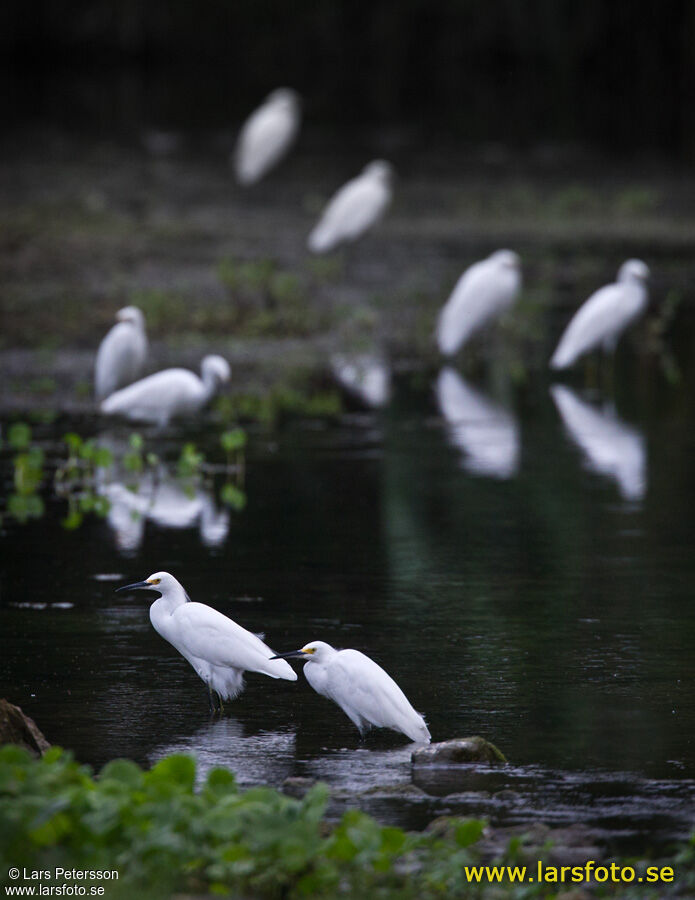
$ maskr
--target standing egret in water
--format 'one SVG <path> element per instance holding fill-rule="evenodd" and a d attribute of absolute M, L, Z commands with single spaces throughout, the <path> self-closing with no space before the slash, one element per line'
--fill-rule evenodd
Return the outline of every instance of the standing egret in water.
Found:
<path fill-rule="evenodd" d="M 612 353 L 621 334 L 628 326 L 645 312 L 648 300 L 646 284 L 650 274 L 647 265 L 641 260 L 629 259 L 619 269 L 616 282 L 601 288 L 591 295 L 575 314 L 566 328 L 550 362 L 551 369 L 562 369 L 572 366 L 579 357 L 599 347 L 607 353 Z"/>
<path fill-rule="evenodd" d="M 98 349 L 95 366 L 95 392 L 98 399 L 103 399 L 118 389 L 130 384 L 141 375 L 146 356 L 148 344 L 145 329 L 145 320 L 141 310 L 133 306 L 128 306 L 118 311 L 116 318 L 117 322 L 104 337 Z"/>
<path fill-rule="evenodd" d="M 338 354 L 331 359 L 331 367 L 333 375 L 346 392 L 370 408 L 379 408 L 385 406 L 389 401 L 391 390 L 391 380 L 390 369 L 384 360 L 377 356 L 370 354 L 348 355 Z"/>
<path fill-rule="evenodd" d="M 272 92 L 261 106 L 252 113 L 241 129 L 234 155 L 234 167 L 238 182 L 243 185 L 251 185 L 258 181 L 282 159 L 296 138 L 300 124 L 300 97 L 293 89 L 281 88 Z"/>
<path fill-rule="evenodd" d="M 305 660 L 304 673 L 309 683 L 316 692 L 334 701 L 346 714 L 362 733 L 371 726 L 386 727 L 403 733 L 415 742 L 429 742 L 431 738 L 423 716 L 417 713 L 395 681 L 376 663 L 363 653 L 353 649 L 337 650 L 325 642 L 315 641 L 298 650 L 278 655 L 275 659 L 298 658 Z"/>
<path fill-rule="evenodd" d="M 204 358 L 201 364 L 202 379 L 189 370 L 178 368 L 166 369 L 145 378 L 111 395 L 101 405 L 101 411 L 106 414 L 122 416 L 135 421 L 153 422 L 165 426 L 173 417 L 189 415 L 199 411 L 207 404 L 222 383 L 229 380 L 231 371 L 226 360 L 215 354 Z"/>
<path fill-rule="evenodd" d="M 624 500 L 634 502 L 643 500 L 647 484 L 647 466 L 645 442 L 641 433 L 622 422 L 612 410 L 601 411 L 582 400 L 566 386 L 555 385 L 550 388 L 553 400 L 563 421 L 566 432 L 574 443 L 583 451 L 586 469 L 614 479 Z"/>
<path fill-rule="evenodd" d="M 321 218 L 308 237 L 308 247 L 313 253 L 324 253 L 330 251 L 342 243 L 356 240 L 379 220 L 392 200 L 394 171 L 390 163 L 382 160 L 377 160 L 368 164 L 360 175 L 346 183 L 331 199 L 322 214 Z"/>
<path fill-rule="evenodd" d="M 508 250 L 498 250 L 483 260 L 472 265 L 461 275 L 439 317 L 436 334 L 439 351 L 449 357 L 462 348 L 472 335 L 481 329 L 492 320 L 497 318 L 509 309 L 518 296 L 521 286 L 520 258 L 515 252 Z"/>
<path fill-rule="evenodd" d="M 150 619 L 154 629 L 188 661 L 209 689 L 212 708 L 214 692 L 218 694 L 222 710 L 222 700 L 231 700 L 244 689 L 243 671 L 259 672 L 273 678 L 297 681 L 297 676 L 289 664 L 274 657 L 274 652 L 256 635 L 248 631 L 218 611 L 206 605 L 191 601 L 181 584 L 168 572 L 159 572 L 149 576 L 146 580 L 119 588 L 116 593 L 132 592 L 138 590 L 154 591 L 162 595 L 150 605 Z"/>

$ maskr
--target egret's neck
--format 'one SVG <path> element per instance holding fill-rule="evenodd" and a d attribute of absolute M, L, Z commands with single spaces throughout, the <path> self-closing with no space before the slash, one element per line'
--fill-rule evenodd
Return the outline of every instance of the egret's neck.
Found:
<path fill-rule="evenodd" d="M 153 610 L 155 606 L 158 612 L 165 615 L 170 615 L 180 606 L 189 601 L 187 594 L 180 584 L 176 585 L 167 589 L 152 605 Z"/>
<path fill-rule="evenodd" d="M 212 398 L 218 389 L 219 381 L 218 377 L 213 373 L 207 373 L 202 374 L 203 392 L 206 403 Z"/>

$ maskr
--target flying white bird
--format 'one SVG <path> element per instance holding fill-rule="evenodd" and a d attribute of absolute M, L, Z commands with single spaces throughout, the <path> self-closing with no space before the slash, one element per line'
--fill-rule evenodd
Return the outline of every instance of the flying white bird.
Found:
<path fill-rule="evenodd" d="M 334 701 L 346 714 L 362 733 L 371 726 L 386 727 L 403 733 L 415 742 L 429 742 L 431 738 L 423 716 L 417 713 L 393 679 L 376 663 L 363 653 L 353 649 L 337 650 L 325 642 L 315 641 L 298 650 L 278 655 L 275 659 L 300 658 L 305 660 L 304 673 L 309 683 L 316 692 Z"/>
<path fill-rule="evenodd" d="M 300 123 L 300 97 L 293 89 L 281 88 L 272 92 L 261 106 L 252 113 L 241 129 L 234 155 L 234 166 L 237 179 L 241 185 L 250 185 L 260 180 L 269 170 L 275 166 L 288 151 L 298 134 Z"/>
<path fill-rule="evenodd" d="M 218 695 L 222 711 L 222 700 L 231 700 L 244 689 L 243 671 L 259 672 L 273 678 L 297 681 L 297 676 L 288 663 L 275 657 L 273 652 L 260 637 L 248 631 L 229 618 L 207 605 L 191 601 L 181 584 L 168 572 L 157 572 L 143 581 L 118 588 L 116 594 L 140 590 L 154 591 L 162 595 L 150 605 L 150 619 L 154 629 L 188 661 L 209 689 L 211 708 L 213 707 L 213 691 Z"/>
<path fill-rule="evenodd" d="M 166 369 L 145 378 L 109 396 L 101 405 L 101 412 L 110 415 L 119 415 L 132 420 L 150 422 L 166 425 L 171 418 L 193 414 L 203 408 L 216 392 L 221 384 L 229 380 L 231 372 L 227 361 L 218 355 L 211 355 L 204 358 L 201 364 L 202 379 L 189 370 L 178 368 Z"/>
<path fill-rule="evenodd" d="M 436 394 L 439 408 L 446 421 L 451 442 L 465 453 L 464 467 L 473 474 L 488 476 L 504 479 L 512 477 L 518 469 L 520 452 L 519 427 L 511 414 L 468 385 L 458 373 L 448 367 L 440 372 L 436 386 Z"/>
<path fill-rule="evenodd" d="M 148 345 L 145 329 L 145 320 L 141 310 L 133 306 L 129 306 L 120 310 L 116 315 L 117 324 L 113 326 L 101 342 L 97 354 L 95 366 L 95 392 L 98 399 L 103 399 L 122 387 L 128 385 L 140 376 L 144 365 Z"/>
<path fill-rule="evenodd" d="M 439 350 L 443 355 L 450 356 L 456 353 L 473 335 L 492 320 L 497 318 L 509 309 L 518 296 L 521 286 L 520 258 L 511 250 L 498 250 L 485 259 L 470 266 L 460 277 L 439 316 L 436 333 Z"/>
<path fill-rule="evenodd" d="M 550 362 L 551 369 L 562 369 L 572 366 L 578 358 L 600 346 L 607 353 L 612 353 L 622 332 L 646 310 L 648 299 L 646 282 L 649 277 L 649 269 L 643 261 L 631 258 L 622 264 L 615 283 L 602 287 L 589 297 L 572 318 L 565 330 Z"/>
<path fill-rule="evenodd" d="M 359 176 L 347 182 L 331 199 L 322 214 L 321 218 L 308 237 L 308 246 L 311 251 L 317 253 L 326 253 L 342 243 L 356 240 L 379 220 L 392 200 L 394 171 L 390 163 L 382 160 L 377 160 L 368 164 Z"/>
<path fill-rule="evenodd" d="M 566 430 L 572 440 L 584 452 L 586 469 L 613 478 L 617 484 L 624 500 L 637 502 L 643 498 L 646 488 L 646 454 L 644 437 L 638 432 L 626 425 L 613 412 L 601 412 L 582 400 L 566 386 L 554 385 L 551 389 L 552 397 L 561 416 Z"/>

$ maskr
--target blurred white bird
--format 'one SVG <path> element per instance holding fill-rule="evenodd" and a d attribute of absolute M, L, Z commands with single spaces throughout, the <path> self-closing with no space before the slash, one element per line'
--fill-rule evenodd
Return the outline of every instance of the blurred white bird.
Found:
<path fill-rule="evenodd" d="M 599 411 L 581 399 L 566 386 L 554 385 L 550 390 L 568 435 L 584 451 L 586 468 L 597 473 L 611 477 L 616 481 L 623 499 L 637 502 L 643 498 L 646 488 L 646 458 L 645 441 L 641 434 L 621 421 L 614 413 Z"/>
<path fill-rule="evenodd" d="M 110 415 L 119 415 L 132 420 L 150 422 L 166 425 L 171 418 L 193 414 L 203 408 L 216 392 L 221 384 L 229 380 L 231 371 L 226 360 L 215 354 L 204 358 L 201 364 L 202 379 L 189 370 L 178 368 L 166 369 L 145 378 L 109 396 L 101 405 L 101 412 Z"/>
<path fill-rule="evenodd" d="M 439 374 L 436 386 L 437 401 L 441 412 L 447 423 L 451 442 L 466 454 L 463 464 L 466 469 L 475 474 L 505 479 L 513 476 L 518 469 L 520 450 L 519 426 L 510 413 L 492 402 L 465 382 L 463 378 L 451 368 L 445 368 Z"/>
<path fill-rule="evenodd" d="M 356 240 L 379 220 L 392 200 L 394 171 L 390 163 L 382 160 L 376 160 L 368 164 L 359 176 L 347 182 L 332 198 L 324 210 L 318 223 L 308 237 L 308 246 L 311 251 L 317 253 L 326 253 L 342 243 Z"/>
<path fill-rule="evenodd" d="M 305 645 L 302 649 L 278 655 L 275 659 L 298 658 L 305 660 L 304 673 L 307 679 L 316 692 L 334 701 L 346 714 L 362 733 L 371 726 L 386 727 L 403 733 L 415 742 L 429 742 L 431 738 L 423 716 L 417 713 L 393 679 L 376 663 L 363 653 L 353 649 L 337 650 L 325 642 L 317 641 Z"/>
<path fill-rule="evenodd" d="M 97 354 L 95 366 L 95 392 L 98 399 L 103 399 L 122 387 L 130 384 L 141 375 L 144 366 L 148 345 L 145 329 L 145 320 L 141 310 L 133 306 L 128 306 L 118 311 L 116 315 L 117 324 L 113 326 L 101 342 Z"/>
<path fill-rule="evenodd" d="M 150 605 L 150 620 L 155 630 L 177 650 L 191 665 L 208 687 L 213 708 L 213 691 L 218 695 L 222 711 L 222 700 L 231 700 L 243 690 L 243 671 L 259 672 L 273 678 L 297 681 L 297 675 L 287 663 L 274 657 L 274 653 L 260 637 L 248 631 L 229 618 L 207 605 L 191 601 L 181 584 L 168 572 L 157 572 L 143 581 L 118 588 L 116 594 L 141 590 L 154 591 L 162 595 Z"/>
<path fill-rule="evenodd" d="M 365 405 L 371 408 L 381 408 L 388 402 L 390 395 L 390 371 L 386 363 L 376 356 L 370 354 L 350 355 L 335 355 L 331 360 L 331 368 L 335 378 L 346 391 Z"/>
<path fill-rule="evenodd" d="M 508 250 L 498 250 L 483 260 L 472 265 L 461 275 L 439 317 L 436 332 L 437 341 L 440 352 L 447 356 L 455 354 L 469 339 L 476 332 L 492 320 L 497 318 L 509 309 L 518 296 L 521 286 L 520 258 L 515 252 Z"/>
<path fill-rule="evenodd" d="M 551 369 L 562 369 L 572 366 L 579 357 L 601 346 L 606 353 L 612 353 L 622 332 L 646 310 L 648 299 L 646 282 L 649 277 L 649 269 L 643 261 L 635 259 L 625 261 L 619 270 L 616 283 L 602 287 L 589 297 L 571 319 L 563 334 L 550 362 Z"/>
<path fill-rule="evenodd" d="M 240 184 L 247 186 L 259 181 L 268 171 L 276 165 L 287 152 L 297 136 L 300 125 L 300 112 L 301 104 L 299 96 L 293 89 L 281 88 L 272 92 L 261 106 L 252 113 L 242 127 L 234 154 L 234 166 L 237 179 Z"/>

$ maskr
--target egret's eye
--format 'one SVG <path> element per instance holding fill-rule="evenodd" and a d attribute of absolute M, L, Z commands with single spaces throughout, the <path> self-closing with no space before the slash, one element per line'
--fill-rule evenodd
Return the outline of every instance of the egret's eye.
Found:
<path fill-rule="evenodd" d="M 150 579 L 148 583 L 149 583 L 153 585 L 157 585 L 160 583 L 161 579 L 159 578 L 153 578 L 155 579 Z"/>

